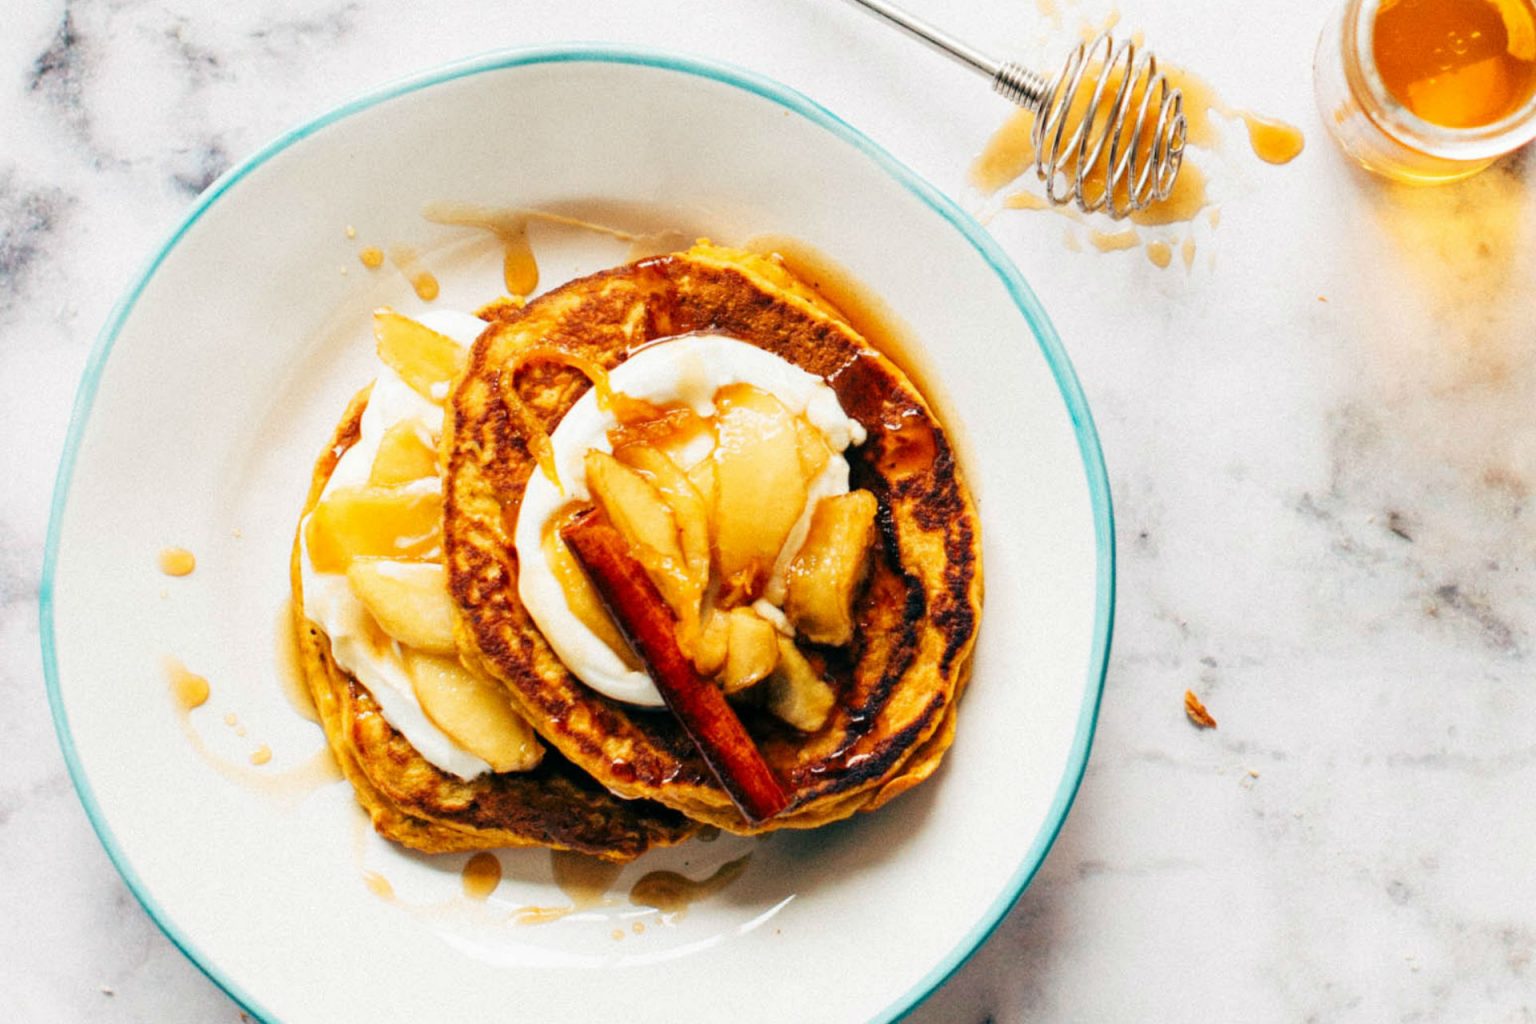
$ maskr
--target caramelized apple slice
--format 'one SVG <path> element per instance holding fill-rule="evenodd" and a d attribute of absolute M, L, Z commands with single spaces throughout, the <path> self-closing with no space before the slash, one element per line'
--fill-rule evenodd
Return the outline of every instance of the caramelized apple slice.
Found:
<path fill-rule="evenodd" d="M 850 493 L 823 498 L 814 509 L 805 541 L 789 565 L 784 610 L 798 633 L 811 642 L 841 647 L 853 638 L 853 602 L 868 570 L 870 551 L 875 539 L 875 518 L 879 504 L 869 491 L 857 490 Z"/>
<path fill-rule="evenodd" d="M 619 449 L 614 455 L 623 463 L 641 472 L 658 491 L 672 510 L 678 533 L 685 577 L 677 586 L 679 603 L 673 606 L 679 617 L 684 652 L 690 652 L 697 638 L 702 599 L 709 582 L 711 555 L 707 510 L 702 498 L 688 478 L 667 455 L 649 445 L 637 444 Z"/>
<path fill-rule="evenodd" d="M 617 628 L 587 576 L 556 530 L 549 529 L 542 538 L 541 547 L 547 563 L 560 585 L 568 607 L 578 620 L 620 657 L 628 668 L 640 670 L 643 666 Z"/>
<path fill-rule="evenodd" d="M 678 613 L 696 600 L 679 541 L 679 531 L 673 511 L 653 484 L 609 454 L 594 450 L 587 452 L 584 462 L 588 486 L 594 500 L 607 518 L 629 543 L 633 554 L 645 567 L 670 607 Z"/>
<path fill-rule="evenodd" d="M 642 657 L 660 693 L 720 783 L 745 818 L 755 823 L 775 816 L 788 806 L 789 798 L 718 688 L 698 674 L 676 642 L 676 621 L 643 567 L 628 552 L 626 540 L 593 510 L 583 514 L 562 528 L 561 534 L 593 580 L 595 586 L 619 626 Z"/>
<path fill-rule="evenodd" d="M 375 557 L 422 560 L 440 555 L 442 510 L 440 494 L 429 491 L 382 487 L 338 488 L 317 505 L 305 526 L 306 546 L 318 572 L 344 573 L 356 557 Z"/>
<path fill-rule="evenodd" d="M 348 581 L 354 593 L 386 634 L 403 645 L 434 654 L 452 654 L 456 652 L 453 630 L 453 606 L 447 590 L 445 569 L 441 564 L 364 557 L 353 560 L 347 570 Z"/>
<path fill-rule="evenodd" d="M 543 755 L 543 748 L 531 726 L 514 709 L 507 691 L 499 682 L 465 667 L 456 657 L 429 654 L 405 649 L 404 660 L 418 699 L 427 716 L 460 746 L 489 763 L 495 772 L 526 771 L 536 767 Z"/>
<path fill-rule="evenodd" d="M 431 437 L 424 424 L 417 420 L 404 420 L 389 427 L 383 435 L 370 472 L 369 483 L 375 486 L 393 486 L 437 475 L 437 454 L 431 442 Z"/>
<path fill-rule="evenodd" d="M 777 666 L 760 688 L 766 710 L 791 726 L 805 732 L 813 732 L 821 728 L 829 717 L 836 700 L 834 691 L 789 637 L 776 635 L 778 650 Z"/>
<path fill-rule="evenodd" d="M 744 605 L 759 596 L 779 552 L 805 505 L 806 481 L 802 473 L 794 418 L 774 396 L 745 384 L 723 387 L 717 395 L 716 495 L 714 520 L 719 572 L 727 602 Z"/>
<path fill-rule="evenodd" d="M 703 620 L 699 637 L 690 655 L 696 668 L 703 676 L 712 677 L 721 671 L 726 661 L 729 645 L 730 613 L 719 609 L 712 609 L 708 616 Z"/>
<path fill-rule="evenodd" d="M 379 358 L 388 365 L 416 392 L 430 401 L 441 405 L 445 399 L 451 382 L 458 377 L 467 359 L 467 350 L 455 340 L 438 333 L 411 319 L 384 308 L 374 313 L 374 330 Z"/>
<path fill-rule="evenodd" d="M 797 449 L 803 478 L 808 481 L 814 480 L 823 470 L 830 459 L 831 453 L 821 433 L 802 417 L 794 417 L 794 424 L 796 432 Z"/>
<path fill-rule="evenodd" d="M 773 625 L 758 615 L 751 608 L 739 607 L 729 611 L 728 640 L 728 652 L 720 679 L 724 692 L 728 695 L 737 693 L 759 682 L 775 669 L 779 659 L 778 634 Z"/>

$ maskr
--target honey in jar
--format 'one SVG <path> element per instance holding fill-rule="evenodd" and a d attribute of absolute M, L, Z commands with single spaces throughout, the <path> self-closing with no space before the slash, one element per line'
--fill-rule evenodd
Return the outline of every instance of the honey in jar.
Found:
<path fill-rule="evenodd" d="M 1314 68 L 1318 103 L 1326 125 L 1348 154 L 1368 168 L 1400 180 L 1424 183 L 1464 178 L 1536 137 L 1536 0 L 1349 0 L 1321 38 Z"/>

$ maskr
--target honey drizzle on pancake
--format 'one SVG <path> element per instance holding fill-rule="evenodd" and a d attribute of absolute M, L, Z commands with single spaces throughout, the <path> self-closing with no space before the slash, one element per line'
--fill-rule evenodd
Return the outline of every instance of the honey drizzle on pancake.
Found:
<path fill-rule="evenodd" d="M 541 345 L 517 354 L 501 378 L 503 396 L 509 407 L 519 418 L 530 452 L 545 475 L 558 489 L 563 489 L 554 460 L 553 449 L 549 434 L 516 392 L 515 381 L 519 370 L 535 362 L 551 362 L 574 369 L 588 378 L 596 392 L 599 408 L 614 415 L 622 426 L 658 419 L 665 411 L 650 403 L 613 390 L 607 369 L 589 358 L 554 347 Z"/>
<path fill-rule="evenodd" d="M 470 899 L 482 901 L 487 899 L 499 884 L 502 876 L 502 868 L 499 860 L 493 853 L 481 852 L 475 854 L 466 861 L 461 871 L 461 882 L 464 895 Z"/>
<path fill-rule="evenodd" d="M 788 271 L 808 286 L 877 351 L 892 361 L 909 378 L 937 416 L 963 469 L 969 465 L 963 422 L 938 383 L 921 339 L 881 297 L 835 261 L 813 247 L 788 236 L 760 235 L 748 240 L 743 248 L 759 254 L 776 254 Z M 856 367 L 846 366 L 827 376 L 836 391 L 838 376 Z M 970 474 L 973 488 L 976 475 Z"/>
<path fill-rule="evenodd" d="M 681 915 L 695 902 L 713 895 L 731 884 L 744 873 L 752 855 L 748 854 L 723 865 L 706 879 L 695 881 L 679 873 L 670 871 L 653 871 L 640 878 L 630 890 L 629 899 L 632 904 L 654 908 L 668 915 Z"/>
<path fill-rule="evenodd" d="M 178 577 L 187 576 L 194 571 L 196 564 L 195 556 L 191 551 L 178 547 L 168 547 L 159 552 L 158 561 L 160 571 L 166 575 Z"/>

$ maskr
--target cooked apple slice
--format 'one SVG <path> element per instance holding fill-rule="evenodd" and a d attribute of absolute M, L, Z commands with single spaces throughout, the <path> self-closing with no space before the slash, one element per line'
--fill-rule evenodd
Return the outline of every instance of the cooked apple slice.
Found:
<path fill-rule="evenodd" d="M 379 358 L 388 365 L 417 393 L 432 402 L 442 404 L 452 381 L 458 377 L 467 359 L 467 350 L 455 340 L 432 330 L 413 320 L 387 309 L 382 309 L 374 313 L 374 330 Z"/>
<path fill-rule="evenodd" d="M 713 458 L 709 457 L 700 461 L 686 471 L 686 476 L 699 495 L 704 505 L 708 527 L 711 533 L 712 545 L 714 528 L 713 513 L 716 505 L 717 485 L 717 475 L 716 464 Z"/>
<path fill-rule="evenodd" d="M 799 634 L 811 642 L 839 646 L 850 642 L 853 630 L 852 605 L 868 569 L 870 551 L 875 539 L 875 518 L 879 504 L 869 491 L 859 490 L 822 499 L 813 511 L 806 539 L 788 567 L 785 612 Z"/>
<path fill-rule="evenodd" d="M 537 766 L 543 755 L 543 748 L 531 726 L 516 712 L 504 687 L 494 680 L 467 668 L 455 657 L 429 654 L 406 649 L 403 655 L 420 705 L 430 719 L 464 749 L 486 761 L 497 772 L 527 771 Z"/>
<path fill-rule="evenodd" d="M 385 487 L 338 488 L 317 505 L 305 527 L 306 546 L 318 572 L 344 573 L 355 558 L 366 556 L 424 561 L 441 553 L 441 495 L 431 491 Z"/>
<path fill-rule="evenodd" d="M 431 442 L 431 435 L 420 421 L 412 419 L 395 423 L 386 430 L 382 438 L 370 472 L 369 483 L 375 486 L 393 486 L 437 475 L 437 454 Z"/>
<path fill-rule="evenodd" d="M 646 571 L 628 551 L 627 541 L 594 510 L 589 510 L 561 528 L 561 534 L 590 576 L 621 630 L 631 639 L 667 704 L 738 809 L 750 822 L 762 822 L 784 811 L 790 799 L 718 688 L 699 675 L 676 643 L 676 621 Z"/>
<path fill-rule="evenodd" d="M 569 609 L 586 627 L 623 660 L 627 667 L 637 670 L 642 668 L 640 661 L 619 631 L 587 576 L 556 530 L 551 529 L 544 534 L 541 545 L 546 561 L 561 587 Z"/>
<path fill-rule="evenodd" d="M 353 591 L 384 632 L 403 645 L 434 654 L 454 654 L 456 649 L 453 633 L 453 606 L 447 590 L 445 569 L 441 564 L 364 557 L 353 560 L 347 570 L 348 581 Z"/>
<path fill-rule="evenodd" d="M 723 668 L 728 654 L 729 644 L 730 613 L 719 609 L 712 609 L 702 623 L 699 637 L 690 656 L 696 668 L 704 676 L 713 677 Z"/>
<path fill-rule="evenodd" d="M 700 495 L 688 478 L 669 457 L 650 445 L 636 444 L 619 449 L 614 455 L 623 463 L 642 473 L 658 491 L 672 510 L 677 528 L 686 580 L 679 584 L 679 604 L 673 607 L 679 616 L 682 642 L 686 653 L 690 651 L 697 639 L 702 598 L 710 580 L 711 554 L 707 509 Z"/>
<path fill-rule="evenodd" d="M 773 625 L 749 608 L 739 607 L 729 611 L 728 650 L 720 680 L 724 692 L 728 695 L 737 693 L 759 682 L 773 671 L 779 660 L 778 634 Z"/>
<path fill-rule="evenodd" d="M 727 602 L 744 605 L 759 596 L 780 550 L 803 509 L 806 498 L 806 483 L 802 471 L 793 417 L 774 396 L 748 385 L 729 385 L 717 394 L 716 494 L 714 516 L 717 564 Z"/>
<path fill-rule="evenodd" d="M 813 480 L 824 470 L 832 454 L 822 434 L 803 417 L 795 417 L 793 421 L 796 432 L 797 449 L 803 478 L 808 481 Z"/>
<path fill-rule="evenodd" d="M 680 543 L 677 522 L 671 508 L 653 484 L 609 454 L 593 450 L 588 452 L 584 460 L 588 486 L 594 500 L 606 517 L 630 544 L 634 555 L 644 566 L 670 607 L 678 615 L 697 600 L 687 569 Z"/>
<path fill-rule="evenodd" d="M 761 686 L 764 708 L 787 724 L 805 732 L 814 732 L 824 725 L 836 701 L 834 691 L 789 637 L 778 634 L 776 638 L 778 647 L 778 664 Z"/>

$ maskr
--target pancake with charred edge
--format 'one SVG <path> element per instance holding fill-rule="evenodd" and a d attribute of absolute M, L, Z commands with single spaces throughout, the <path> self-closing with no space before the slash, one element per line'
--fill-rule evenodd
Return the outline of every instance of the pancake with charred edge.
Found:
<path fill-rule="evenodd" d="M 504 309 L 497 324 L 481 336 L 449 401 L 443 443 L 446 461 L 444 538 L 450 588 L 460 617 L 462 654 L 508 684 L 520 709 L 546 741 L 617 794 L 655 800 L 736 833 L 814 826 L 878 806 L 931 775 L 953 738 L 955 705 L 967 675 L 982 599 L 978 521 L 947 435 L 922 396 L 895 364 L 869 346 L 838 312 L 773 259 L 701 244 L 686 252 L 645 260 L 571 282 L 518 310 Z M 847 648 L 819 649 L 838 700 L 824 726 L 803 734 L 747 706 L 742 720 L 793 800 L 786 813 L 755 827 L 741 816 L 672 715 L 611 701 L 569 674 L 519 602 L 513 534 L 524 487 L 535 466 L 528 416 L 549 433 L 590 385 L 587 376 L 555 361 L 519 362 L 518 354 L 549 346 L 610 368 L 657 339 L 704 331 L 727 334 L 763 348 L 828 381 L 846 412 L 868 430 L 868 441 L 847 451 L 852 487 L 870 490 L 878 500 L 878 533 L 870 578 L 855 606 L 855 640 Z M 509 408 L 508 386 L 522 409 Z"/>
<path fill-rule="evenodd" d="M 383 717 L 369 691 L 334 662 L 326 634 L 305 617 L 296 540 L 291 568 L 295 627 L 302 668 L 333 753 L 379 833 L 415 850 L 436 853 L 519 846 L 542 846 L 576 851 L 613 861 L 628 861 L 653 846 L 672 845 L 694 834 L 698 827 L 674 811 L 650 802 L 619 800 L 555 752 L 548 752 L 536 768 L 527 772 L 489 774 L 467 781 L 445 773 L 426 761 Z M 315 468 L 304 516 L 314 508 L 342 453 L 357 441 L 367 390 L 355 397 Z"/>

